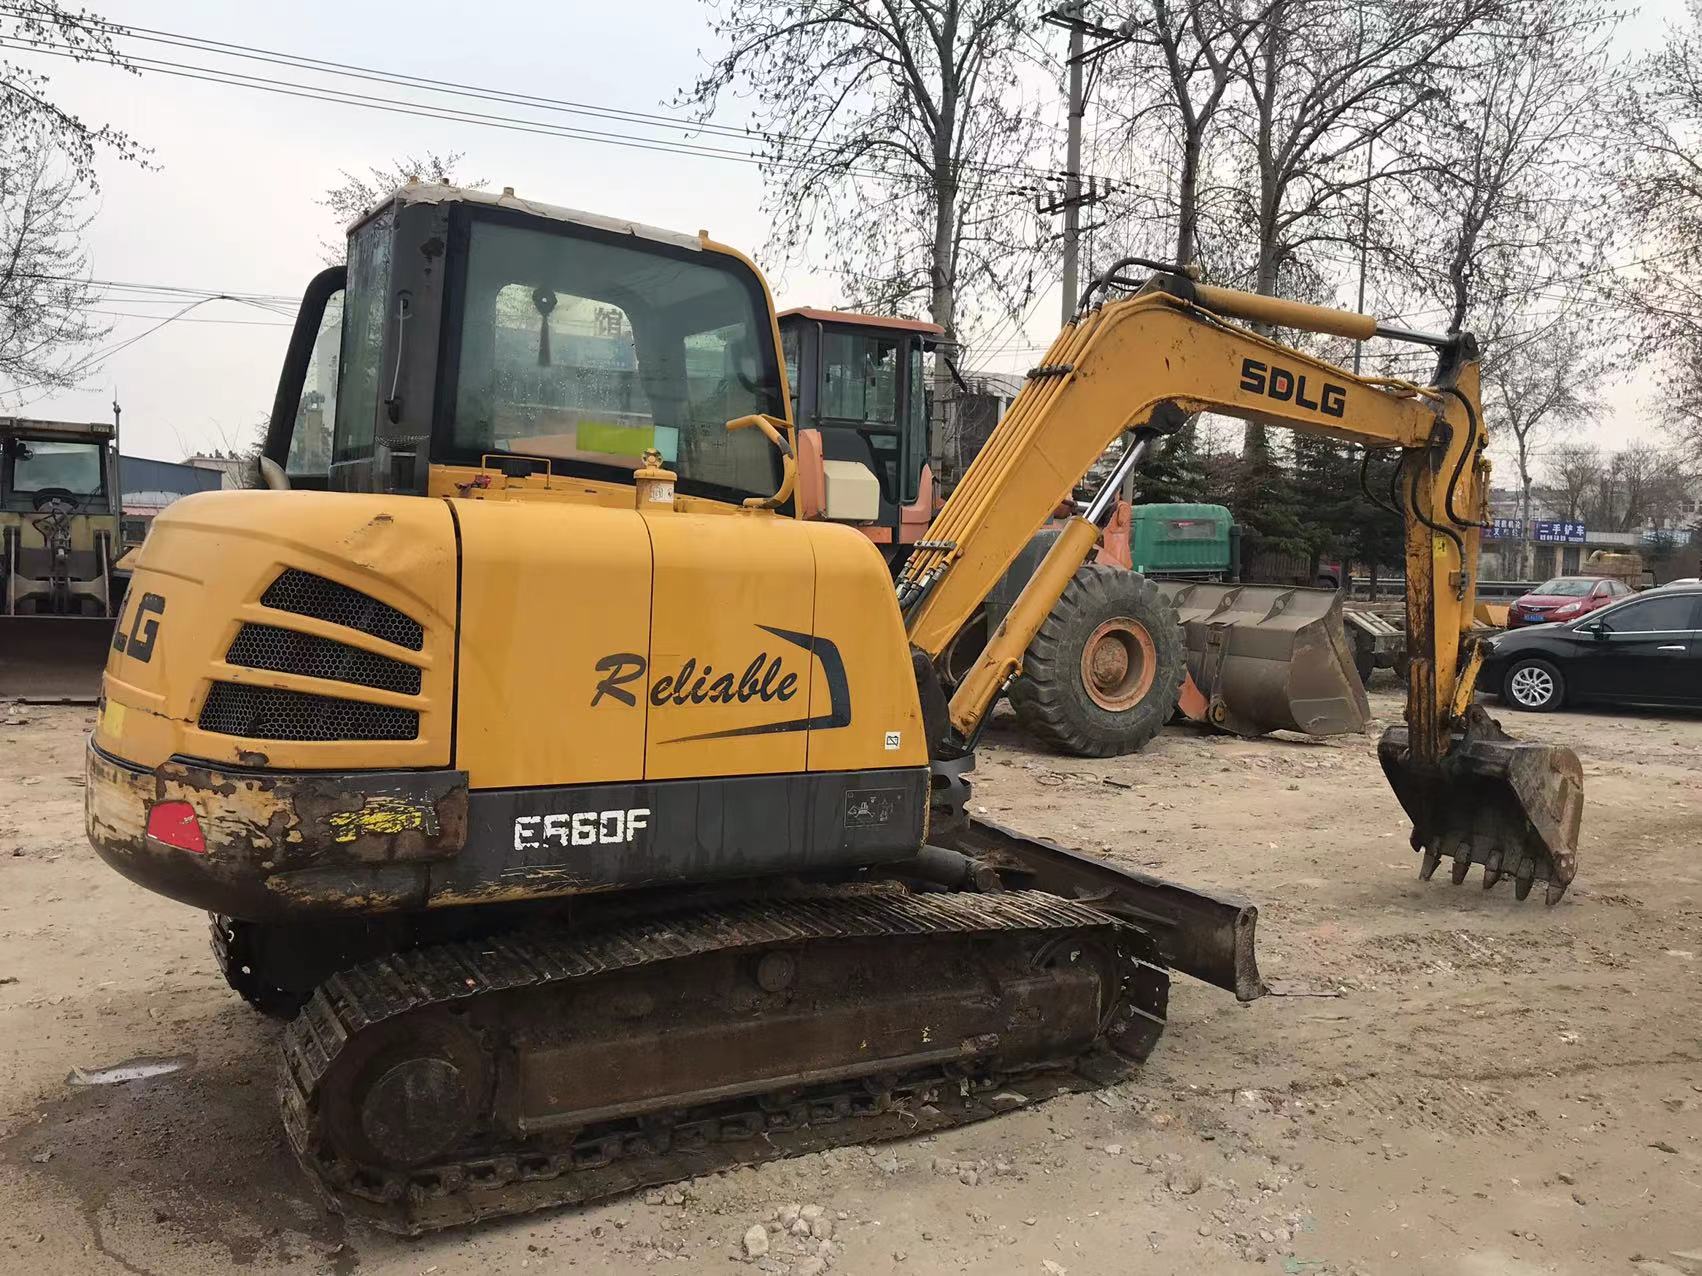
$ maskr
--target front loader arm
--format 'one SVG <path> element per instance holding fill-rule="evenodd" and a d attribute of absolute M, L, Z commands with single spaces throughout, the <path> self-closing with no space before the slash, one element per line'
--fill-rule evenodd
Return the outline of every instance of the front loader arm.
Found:
<path fill-rule="evenodd" d="M 1070 520 L 996 632 L 952 690 L 949 727 L 960 746 L 972 740 L 1066 585 L 1093 548 L 1121 478 L 1193 412 L 1214 412 L 1318 437 L 1402 451 L 1397 486 L 1405 533 L 1409 677 L 1406 726 L 1380 750 L 1386 771 L 1413 821 L 1428 877 L 1442 853 L 1491 866 L 1490 842 L 1518 844 L 1513 860 L 1496 851 L 1490 876 L 1513 873 L 1526 891 L 1534 875 L 1546 876 L 1554 899 L 1571 878 L 1579 802 L 1576 758 L 1526 752 L 1520 774 L 1555 773 L 1555 783 L 1510 799 L 1507 812 L 1474 825 L 1436 815 L 1448 796 L 1402 780 L 1404 774 L 1435 778 L 1465 763 L 1461 743 L 1469 733 L 1483 767 L 1502 761 L 1471 703 L 1477 656 L 1470 634 L 1488 476 L 1475 347 L 1470 336 L 1435 337 L 1382 327 L 1367 316 L 1202 286 L 1175 276 L 1157 276 L 1136 295 L 1088 310 L 1062 331 L 905 564 L 898 586 L 911 643 L 939 667 L 950 645 L 1032 536 L 1115 439 L 1130 431 L 1134 440 L 1088 512 Z M 1362 377 L 1225 320 L 1238 319 L 1362 339 L 1383 335 L 1419 340 L 1442 350 L 1435 386 Z M 1532 840 L 1531 828 L 1560 830 Z"/>

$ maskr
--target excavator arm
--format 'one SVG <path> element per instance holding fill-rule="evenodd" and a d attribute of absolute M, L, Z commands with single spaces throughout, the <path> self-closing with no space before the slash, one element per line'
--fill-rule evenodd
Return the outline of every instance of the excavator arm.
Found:
<path fill-rule="evenodd" d="M 967 751 L 1048 614 L 1097 541 L 1122 481 L 1193 413 L 1210 411 L 1304 434 L 1400 452 L 1395 493 L 1405 528 L 1409 678 L 1405 726 L 1389 729 L 1378 749 L 1385 771 L 1414 826 L 1412 841 L 1427 879 L 1447 855 L 1458 883 L 1474 861 L 1484 865 L 1486 886 L 1512 875 L 1521 899 L 1540 878 L 1554 903 L 1574 876 L 1582 771 L 1571 750 L 1513 742 L 1472 700 L 1480 654 L 1471 633 L 1488 476 L 1475 344 L 1469 334 L 1431 335 L 1391 328 L 1368 316 L 1199 285 L 1178 275 L 1157 274 L 1132 296 L 1083 307 L 1056 339 L 907 562 L 897 586 L 911 642 L 938 670 L 958 634 L 1031 537 L 1109 446 L 1126 434 L 1131 440 L 1098 496 L 1066 526 L 1000 626 L 951 689 L 946 732 L 937 752 Z M 1361 376 L 1241 326 L 1235 320 L 1365 340 L 1380 335 L 1437 346 L 1440 366 L 1431 386 Z M 1086 295 L 1121 283 L 1115 266 Z"/>

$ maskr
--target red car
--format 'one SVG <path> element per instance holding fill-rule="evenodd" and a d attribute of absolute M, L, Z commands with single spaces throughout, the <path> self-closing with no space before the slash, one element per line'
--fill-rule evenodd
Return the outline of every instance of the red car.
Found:
<path fill-rule="evenodd" d="M 1629 595 L 1632 591 L 1623 581 L 1609 577 L 1581 576 L 1564 576 L 1549 580 L 1530 593 L 1515 600 L 1509 608 L 1506 628 L 1512 629 L 1530 625 L 1573 620 Z"/>

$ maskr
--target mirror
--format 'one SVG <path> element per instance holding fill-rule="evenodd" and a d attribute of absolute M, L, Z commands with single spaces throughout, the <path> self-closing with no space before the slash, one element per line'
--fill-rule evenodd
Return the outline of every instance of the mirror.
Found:
<path fill-rule="evenodd" d="M 1587 633 L 1598 639 L 1605 639 L 1611 631 L 1604 621 L 1589 621 L 1579 627 L 1580 631 Z"/>

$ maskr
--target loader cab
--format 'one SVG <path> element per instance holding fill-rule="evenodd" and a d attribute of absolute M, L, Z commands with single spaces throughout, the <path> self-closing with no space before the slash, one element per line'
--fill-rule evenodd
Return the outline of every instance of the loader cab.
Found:
<path fill-rule="evenodd" d="M 760 275 L 745 258 L 708 240 L 480 191 L 410 183 L 349 231 L 347 265 L 323 272 L 307 288 L 279 385 L 264 452 L 294 487 L 426 495 L 481 494 L 518 483 L 573 499 L 620 501 L 648 451 L 659 452 L 683 499 L 727 503 L 772 496 L 782 485 L 781 455 L 757 430 L 727 431 L 726 422 L 757 413 L 784 420 L 786 403 L 771 301 Z"/>
<path fill-rule="evenodd" d="M 78 515 L 112 515 L 116 508 L 117 476 L 112 427 L 103 423 L 75 424 L 0 418 L 0 510 L 9 516 L 28 516 L 56 501 Z"/>
<path fill-rule="evenodd" d="M 811 449 L 819 447 L 823 480 L 820 516 L 855 524 L 890 553 L 922 536 L 935 511 L 934 484 L 929 462 L 929 419 L 924 362 L 945 336 L 940 325 L 894 317 L 802 308 L 781 313 L 779 325 L 794 418 L 802 439 L 801 471 L 811 472 Z"/>
<path fill-rule="evenodd" d="M 0 417 L 0 616 L 37 614 L 107 616 L 116 602 L 118 587 L 113 574 L 119 540 L 119 474 L 113 427 L 107 423 L 72 423 Z"/>

